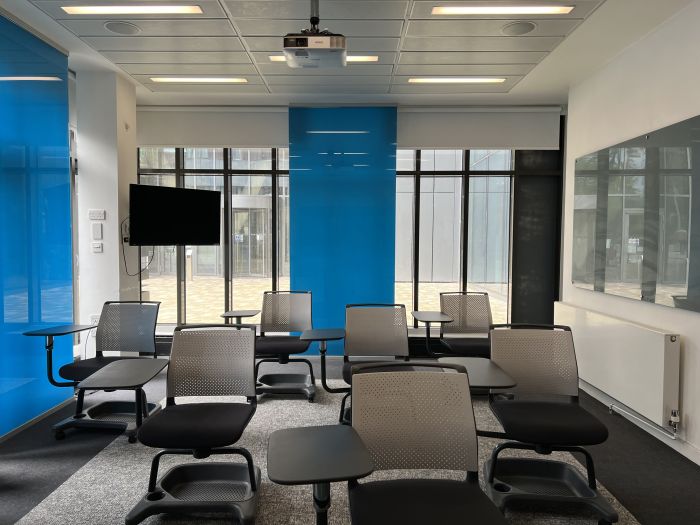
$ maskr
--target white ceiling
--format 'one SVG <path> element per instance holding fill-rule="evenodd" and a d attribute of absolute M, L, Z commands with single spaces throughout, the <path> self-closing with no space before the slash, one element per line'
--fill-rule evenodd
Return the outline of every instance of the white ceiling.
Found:
<path fill-rule="evenodd" d="M 510 17 L 450 17 L 430 15 L 433 5 L 464 4 L 477 0 L 445 1 L 372 0 L 320 0 L 321 27 L 347 35 L 349 53 L 378 54 L 380 62 L 369 64 L 350 64 L 342 70 L 295 70 L 269 60 L 270 54 L 280 54 L 283 34 L 308 27 L 309 0 L 167 0 L 171 3 L 197 4 L 204 10 L 203 15 L 189 15 L 112 17 L 67 15 L 59 8 L 64 5 L 115 4 L 115 0 L 0 0 L 1 6 L 70 50 L 70 66 L 77 70 L 116 66 L 136 81 L 139 104 L 212 104 L 269 105 L 303 103 L 391 103 L 421 105 L 458 104 L 548 104 L 565 103 L 568 87 L 581 73 L 590 72 L 691 1 L 687 0 L 593 0 L 545 1 L 555 4 L 576 6 L 569 15 L 526 17 L 538 25 L 530 35 L 509 38 L 501 33 L 503 26 L 517 19 Z M 409 85 L 408 77 L 423 76 L 497 76 L 507 78 L 504 84 L 478 85 Z M 247 85 L 154 84 L 150 76 L 235 75 L 248 79 Z M 117 36 L 103 27 L 108 19 L 126 20 L 142 29 L 138 36 Z M 497 0 L 493 4 L 533 3 L 525 0 Z M 129 0 L 130 4 L 163 3 L 152 0 Z M 634 16 L 623 8 L 634 6 Z M 601 27 L 613 34 L 600 34 Z"/>

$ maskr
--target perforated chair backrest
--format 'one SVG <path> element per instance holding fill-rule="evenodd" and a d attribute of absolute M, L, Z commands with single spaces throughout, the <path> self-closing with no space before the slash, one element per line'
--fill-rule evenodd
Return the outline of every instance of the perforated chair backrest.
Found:
<path fill-rule="evenodd" d="M 96 350 L 99 354 L 110 351 L 143 353 L 150 354 L 155 354 L 155 331 L 160 302 L 152 302 L 126 301 L 120 302 L 114 301 L 104 303 L 96 331 Z"/>
<path fill-rule="evenodd" d="M 478 471 L 478 454 L 476 429 L 467 373 L 423 372 L 402 372 L 377 372 L 354 375 L 353 383 L 352 424 L 369 450 L 377 470 L 410 469 L 437 469 L 471 471 Z"/>
<path fill-rule="evenodd" d="M 170 360 L 167 375 L 167 398 L 194 396 L 200 397 L 215 396 L 240 396 L 255 397 L 254 357 L 255 351 L 255 329 L 251 327 L 238 329 L 231 326 L 210 326 L 193 328 L 179 328 L 174 332 Z"/>
<path fill-rule="evenodd" d="M 492 323 L 492 317 L 488 293 L 472 292 L 445 292 L 440 294 L 440 301 L 441 311 L 453 318 L 453 322 L 441 324 L 441 334 L 487 334 Z"/>
<path fill-rule="evenodd" d="M 261 317 L 261 333 L 270 332 L 301 332 L 312 328 L 312 294 L 308 291 L 283 291 L 281 292 L 265 292 L 263 296 L 263 303 Z"/>
<path fill-rule="evenodd" d="M 506 325 L 495 325 L 490 332 L 491 344 L 491 359 L 517 382 L 517 386 L 509 390 L 516 394 L 537 395 L 578 396 L 578 371 L 572 334 L 568 327 L 535 327 L 511 328 Z"/>
<path fill-rule="evenodd" d="M 407 357 L 409 353 L 405 305 L 369 305 L 347 305 L 344 350 L 346 356 L 390 356 Z"/>

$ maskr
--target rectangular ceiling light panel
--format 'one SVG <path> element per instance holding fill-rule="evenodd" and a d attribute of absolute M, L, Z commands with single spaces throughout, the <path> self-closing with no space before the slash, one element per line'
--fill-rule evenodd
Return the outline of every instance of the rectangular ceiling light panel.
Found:
<path fill-rule="evenodd" d="M 432 10 L 432 15 L 538 15 L 558 15 L 569 14 L 574 8 L 574 6 L 553 5 L 491 5 L 481 4 L 483 5 L 459 6 L 450 5 L 446 6 L 435 6 Z"/>
<path fill-rule="evenodd" d="M 200 6 L 196 5 L 75 5 L 73 6 L 62 6 L 61 9 L 66 13 L 70 15 L 121 15 L 182 14 L 202 14 L 203 12 Z"/>

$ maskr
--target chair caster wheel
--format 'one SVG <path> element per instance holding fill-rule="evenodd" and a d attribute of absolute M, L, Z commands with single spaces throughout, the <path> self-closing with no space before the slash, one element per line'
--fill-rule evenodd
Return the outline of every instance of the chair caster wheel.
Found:
<path fill-rule="evenodd" d="M 312 396 L 308 398 L 308 402 L 310 403 L 314 403 L 315 399 L 315 398 L 316 397 Z"/>
<path fill-rule="evenodd" d="M 55 440 L 62 440 L 65 438 L 65 434 L 63 430 L 58 430 L 54 432 L 54 436 Z"/>
<path fill-rule="evenodd" d="M 133 434 L 128 436 L 128 442 L 132 444 L 136 443 L 137 439 L 135 435 L 134 436 Z"/>

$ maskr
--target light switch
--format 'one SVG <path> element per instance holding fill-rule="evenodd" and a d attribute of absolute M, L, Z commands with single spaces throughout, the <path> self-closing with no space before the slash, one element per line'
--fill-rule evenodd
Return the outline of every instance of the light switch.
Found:
<path fill-rule="evenodd" d="M 98 222 L 92 222 L 91 225 L 92 240 L 98 241 L 103 239 L 103 227 L 102 223 Z"/>
<path fill-rule="evenodd" d="M 91 220 L 105 220 L 106 218 L 106 210 L 104 209 L 89 209 L 88 213 L 90 221 Z"/>
<path fill-rule="evenodd" d="M 92 245 L 92 253 L 103 253 L 103 243 L 101 242 L 93 242 Z"/>

